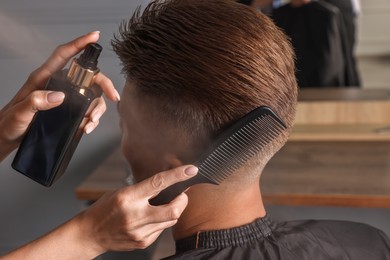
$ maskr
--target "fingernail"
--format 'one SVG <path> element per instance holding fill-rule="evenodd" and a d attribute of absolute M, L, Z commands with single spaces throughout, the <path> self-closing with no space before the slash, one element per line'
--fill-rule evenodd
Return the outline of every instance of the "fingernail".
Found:
<path fill-rule="evenodd" d="M 65 97 L 65 94 L 62 92 L 51 92 L 47 94 L 47 101 L 50 103 L 57 103 L 63 101 Z"/>
<path fill-rule="evenodd" d="M 90 134 L 93 130 L 93 126 L 89 124 L 89 125 L 86 126 L 85 132 L 86 134 Z"/>
<path fill-rule="evenodd" d="M 115 88 L 116 97 L 117 101 L 120 101 L 120 95 L 116 89 Z"/>
<path fill-rule="evenodd" d="M 98 30 L 97 31 L 93 31 L 89 33 L 91 34 L 100 34 L 100 31 Z"/>
<path fill-rule="evenodd" d="M 191 167 L 186 168 L 184 171 L 187 176 L 193 176 L 197 174 L 198 172 L 198 168 L 194 166 L 189 166 Z"/>

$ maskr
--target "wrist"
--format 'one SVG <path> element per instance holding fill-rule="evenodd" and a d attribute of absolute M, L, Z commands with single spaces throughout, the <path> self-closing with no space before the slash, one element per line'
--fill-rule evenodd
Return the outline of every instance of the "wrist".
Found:
<path fill-rule="evenodd" d="M 94 231 L 95 229 L 93 224 L 88 217 L 85 211 L 83 211 L 71 220 L 73 223 L 71 224 L 75 227 L 74 230 L 76 230 L 75 237 L 76 241 L 80 241 L 78 243 L 81 247 L 88 255 L 92 259 L 106 252 L 108 250 L 102 246 L 99 242 L 98 237 Z"/>

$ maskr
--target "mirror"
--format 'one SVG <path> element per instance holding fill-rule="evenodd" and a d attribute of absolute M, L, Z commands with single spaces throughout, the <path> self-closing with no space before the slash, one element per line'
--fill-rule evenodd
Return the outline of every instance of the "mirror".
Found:
<path fill-rule="evenodd" d="M 356 62 L 356 66 L 360 79 L 360 84 L 362 88 L 390 88 L 390 73 L 388 72 L 390 67 L 390 25 L 390 2 L 387 0 L 378 0 L 374 1 L 364 0 L 352 0 L 348 4 L 353 6 L 356 13 L 355 26 L 355 38 L 354 55 Z M 245 4 L 249 4 L 254 7 L 260 9 L 265 13 L 269 13 L 273 4 L 275 8 L 288 4 L 295 6 L 310 2 L 310 0 L 238 0 Z M 347 0 L 319 0 L 324 2 L 340 4 Z M 303 15 L 296 15 L 300 20 Z M 283 12 L 283 17 L 287 13 Z M 278 20 L 276 16 L 274 20 Z M 291 26 L 289 23 L 287 26 Z"/>

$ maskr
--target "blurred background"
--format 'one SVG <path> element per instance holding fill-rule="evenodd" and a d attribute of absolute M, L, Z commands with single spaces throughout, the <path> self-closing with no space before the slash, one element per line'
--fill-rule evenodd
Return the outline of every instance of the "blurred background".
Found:
<path fill-rule="evenodd" d="M 122 19 L 129 18 L 138 5 L 144 6 L 149 1 L 133 0 L 129 1 L 121 0 L 109 1 L 97 0 L 93 1 L 77 0 L 59 1 L 37 0 L 33 1 L 13 0 L 1 0 L 0 5 L 0 73 L 2 82 L 1 86 L 0 107 L 5 106 L 23 84 L 29 73 L 39 66 L 50 54 L 56 46 L 90 31 L 101 30 L 101 36 L 99 42 L 104 48 L 99 64 L 100 70 L 113 80 L 115 86 L 121 92 L 124 80 L 120 72 L 119 62 L 110 47 L 110 40 Z M 120 133 L 118 125 L 118 118 L 115 105 L 108 103 L 108 110 L 101 120 L 100 125 L 92 134 L 83 137 L 64 177 L 51 188 L 46 188 L 17 173 L 11 168 L 12 154 L 0 164 L 0 255 L 40 236 L 72 217 L 86 207 L 86 202 L 76 198 L 74 189 L 119 145 Z M 390 89 L 390 0 L 360 0 L 360 12 L 356 15 L 356 47 L 354 53 L 360 76 L 362 89 Z M 309 219 L 315 218 L 342 219 L 363 222 L 378 227 L 390 235 L 390 210 L 385 208 L 297 206 L 268 205 L 268 211 L 276 220 Z M 151 257 L 150 251 L 132 253 L 147 259 Z"/>

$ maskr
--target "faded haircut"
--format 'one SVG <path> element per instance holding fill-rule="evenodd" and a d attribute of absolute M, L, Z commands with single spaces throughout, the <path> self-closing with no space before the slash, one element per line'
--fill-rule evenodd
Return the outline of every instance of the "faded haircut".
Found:
<path fill-rule="evenodd" d="M 270 19 L 256 10 L 233 1 L 221 0 L 168 0 L 168 1 L 152 1 L 142 12 L 140 7 L 128 21 L 123 21 L 112 41 L 113 49 L 120 58 L 124 74 L 129 82 L 135 84 L 138 96 L 146 99 L 163 121 L 184 132 L 194 140 L 204 140 L 214 137 L 233 122 L 258 106 L 269 105 L 283 120 L 289 129 L 261 155 L 268 160 L 286 141 L 294 120 L 297 92 L 297 85 L 295 77 L 294 56 L 291 46 L 285 35 L 278 29 Z"/>

